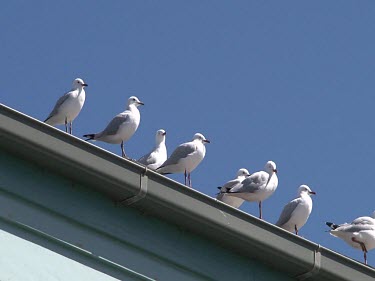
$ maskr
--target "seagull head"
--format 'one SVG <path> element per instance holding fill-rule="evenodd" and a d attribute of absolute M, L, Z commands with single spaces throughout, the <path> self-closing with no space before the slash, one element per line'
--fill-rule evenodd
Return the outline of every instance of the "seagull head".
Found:
<path fill-rule="evenodd" d="M 144 103 L 139 100 L 136 96 L 131 96 L 128 100 L 128 105 L 135 105 L 137 107 L 141 105 L 144 105 Z"/>
<path fill-rule="evenodd" d="M 156 142 L 159 143 L 160 143 L 165 140 L 166 132 L 165 130 L 161 129 L 159 129 L 156 133 Z"/>
<path fill-rule="evenodd" d="M 239 169 L 237 173 L 237 177 L 246 177 L 250 176 L 250 174 L 247 169 L 243 168 L 242 168 L 240 169 Z"/>
<path fill-rule="evenodd" d="M 202 135 L 203 134 L 197 133 L 196 133 L 193 138 L 193 140 L 197 140 L 203 143 L 204 144 L 209 143 L 211 142 Z"/>
<path fill-rule="evenodd" d="M 268 161 L 265 166 L 265 171 L 269 173 L 269 174 L 276 173 L 277 173 L 276 164 L 272 161 Z"/>
<path fill-rule="evenodd" d="M 74 90 L 75 89 L 83 88 L 89 85 L 87 84 L 80 78 L 76 78 L 73 82 L 72 86 Z"/>
<path fill-rule="evenodd" d="M 298 194 L 301 195 L 302 193 L 306 193 L 311 196 L 311 195 L 315 195 L 317 193 L 313 191 L 306 185 L 301 185 L 298 189 Z"/>

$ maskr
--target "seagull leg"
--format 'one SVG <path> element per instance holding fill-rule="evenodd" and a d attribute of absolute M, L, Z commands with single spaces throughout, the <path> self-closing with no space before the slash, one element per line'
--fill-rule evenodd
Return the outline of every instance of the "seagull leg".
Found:
<path fill-rule="evenodd" d="M 122 157 L 126 158 L 126 156 L 124 148 L 124 142 L 122 141 L 121 143 Z"/>
<path fill-rule="evenodd" d="M 72 120 L 70 123 L 70 133 L 72 136 Z"/>
<path fill-rule="evenodd" d="M 188 176 L 189 187 L 192 188 L 191 178 L 191 174 L 189 171 Z"/>
<path fill-rule="evenodd" d="M 65 119 L 65 125 L 66 133 L 68 133 L 68 127 L 67 116 Z"/>
<path fill-rule="evenodd" d="M 296 224 L 295 227 L 295 234 L 298 235 L 298 230 Z"/>
<path fill-rule="evenodd" d="M 366 266 L 367 264 L 367 251 L 366 247 L 364 243 L 357 240 L 353 237 L 352 236 L 352 241 L 356 243 L 360 244 L 361 247 L 364 254 L 364 262 Z"/>
<path fill-rule="evenodd" d="M 184 173 L 185 181 L 185 185 L 187 185 L 187 175 L 186 168 Z"/>
<path fill-rule="evenodd" d="M 259 218 L 262 219 L 262 201 L 259 201 L 259 214 L 260 214 Z"/>

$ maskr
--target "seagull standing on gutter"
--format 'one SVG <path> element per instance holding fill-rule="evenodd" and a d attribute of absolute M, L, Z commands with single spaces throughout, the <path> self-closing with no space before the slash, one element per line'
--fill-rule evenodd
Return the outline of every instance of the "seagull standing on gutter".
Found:
<path fill-rule="evenodd" d="M 138 162 L 146 166 L 146 167 L 154 170 L 161 166 L 166 160 L 167 158 L 167 151 L 165 143 L 166 137 L 166 131 L 162 129 L 161 129 L 156 132 L 155 142 L 156 142 L 154 149 L 150 151 L 150 152 L 143 156 L 138 160 Z"/>
<path fill-rule="evenodd" d="M 133 135 L 136 131 L 139 125 L 140 121 L 140 113 L 137 107 L 144 104 L 136 96 L 131 96 L 128 100 L 128 104 L 126 110 L 114 117 L 104 130 L 102 132 L 94 134 L 87 134 L 83 136 L 88 138 L 86 140 L 102 141 L 113 144 L 121 144 L 122 157 L 127 157 L 125 153 L 124 146 L 124 142 L 128 141 Z"/>
<path fill-rule="evenodd" d="M 184 173 L 185 177 L 185 184 L 192 188 L 191 177 L 191 173 L 199 164 L 204 158 L 206 153 L 205 144 L 210 142 L 201 133 L 196 133 L 193 138 L 191 142 L 184 143 L 180 145 L 175 149 L 171 155 L 156 171 L 162 174 Z"/>
<path fill-rule="evenodd" d="M 355 248 L 363 251 L 364 258 L 364 262 L 367 266 L 367 252 L 370 250 L 375 248 L 375 219 L 370 217 L 364 216 L 365 217 L 360 217 L 354 220 L 350 223 L 345 223 L 340 225 L 330 222 L 326 222 L 327 226 L 331 227 L 330 234 L 343 240 L 351 246 Z M 372 216 L 375 217 L 375 211 Z"/>
<path fill-rule="evenodd" d="M 259 202 L 259 218 L 262 219 L 262 201 L 263 201 L 273 194 L 277 187 L 278 183 L 276 164 L 272 161 L 268 161 L 265 166 L 265 171 L 261 171 L 254 173 L 242 181 L 242 183 L 226 192 L 227 195 L 236 197 L 244 199 L 245 201 L 254 202 L 254 201 Z"/>
<path fill-rule="evenodd" d="M 235 179 L 231 180 L 226 183 L 221 187 L 217 187 L 221 190 L 220 191 L 217 195 L 216 199 L 221 201 L 233 207 L 238 208 L 241 206 L 244 201 L 244 199 L 224 194 L 233 188 L 241 184 L 241 183 L 246 177 L 250 176 L 250 174 L 247 169 L 243 168 L 242 168 L 237 171 L 237 176 Z"/>
<path fill-rule="evenodd" d="M 311 195 L 315 195 L 316 193 L 310 189 L 307 185 L 301 185 L 298 190 L 299 197 L 289 202 L 284 208 L 280 216 L 280 217 L 276 223 L 276 225 L 286 230 L 291 232 L 295 231 L 295 234 L 298 235 L 298 232 L 302 226 L 306 223 L 308 218 L 311 213 L 312 209 L 312 202 Z"/>
<path fill-rule="evenodd" d="M 69 133 L 72 134 L 72 126 L 73 120 L 77 117 L 81 110 L 84 104 L 85 100 L 85 92 L 84 87 L 88 86 L 82 79 L 77 78 L 73 81 L 72 90 L 66 93 L 58 99 L 53 109 L 49 115 L 44 121 L 46 123 L 52 126 L 58 125 L 65 124 L 65 129 L 68 133 L 68 123 L 69 125 Z"/>

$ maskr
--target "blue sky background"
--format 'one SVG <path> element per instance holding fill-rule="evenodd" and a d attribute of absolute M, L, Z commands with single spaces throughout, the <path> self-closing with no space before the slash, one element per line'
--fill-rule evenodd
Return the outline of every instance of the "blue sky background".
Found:
<path fill-rule="evenodd" d="M 244 167 L 253 172 L 263 169 L 267 160 L 274 160 L 278 166 L 279 186 L 274 195 L 264 202 L 264 218 L 271 223 L 276 221 L 284 205 L 296 196 L 296 190 L 300 184 L 308 184 L 316 193 L 312 215 L 299 234 L 306 238 L 362 262 L 363 254 L 326 233 L 325 221 L 346 222 L 362 215 L 370 215 L 374 209 L 375 135 L 374 105 L 375 43 L 375 3 L 371 1 L 164 1 L 65 1 L 53 4 L 49 1 L 8 1 L 2 3 L 0 13 L 1 44 L 0 51 L 1 102 L 40 120 L 45 120 L 59 96 L 70 89 L 73 78 L 82 77 L 89 86 L 86 91 L 86 102 L 73 127 L 75 136 L 101 131 L 114 115 L 124 110 L 128 97 L 136 94 L 146 105 L 141 109 L 141 123 L 139 129 L 125 147 L 129 156 L 137 159 L 153 147 L 156 129 L 166 129 L 169 154 L 179 144 L 190 140 L 197 131 L 213 142 L 207 146 L 206 158 L 192 174 L 193 188 L 212 196 L 217 192 L 216 187 L 233 178 L 238 169 Z M 240 209 L 254 215 L 258 215 L 257 203 L 245 203 Z M 120 155 L 120 146 L 96 142 L 99 146 Z M 375 250 L 368 255 L 370 265 L 375 266 Z M 183 174 L 171 177 L 183 182 Z"/>

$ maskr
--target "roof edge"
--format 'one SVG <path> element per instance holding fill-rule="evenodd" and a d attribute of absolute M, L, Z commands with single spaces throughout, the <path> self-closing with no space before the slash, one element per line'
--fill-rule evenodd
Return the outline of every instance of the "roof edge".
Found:
<path fill-rule="evenodd" d="M 293 277 L 312 271 L 300 280 L 373 280 L 375 273 L 374 269 L 330 250 L 303 238 L 299 237 L 269 223 L 229 206 L 195 190 L 187 188 L 181 184 L 135 163 L 125 159 L 53 127 L 4 105 L 0 103 L 0 147 L 61 174 L 83 183 L 109 196 L 118 202 L 140 193 L 142 186 L 142 175 L 147 175 L 147 193 L 140 197 L 132 206 L 149 212 L 154 215 L 205 236 L 233 250 L 251 258 L 255 258 Z"/>

